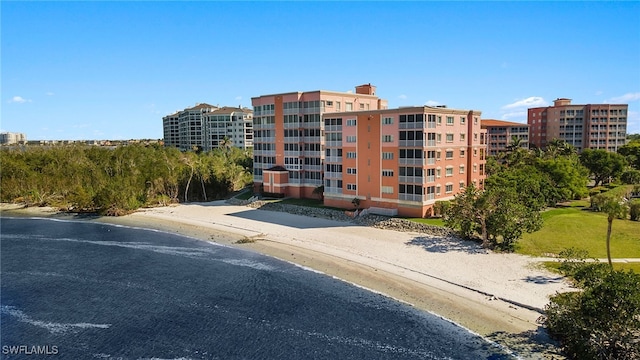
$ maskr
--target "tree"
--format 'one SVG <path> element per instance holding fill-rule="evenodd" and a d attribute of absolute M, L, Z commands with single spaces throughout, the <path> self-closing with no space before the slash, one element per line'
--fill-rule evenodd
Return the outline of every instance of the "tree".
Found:
<path fill-rule="evenodd" d="M 610 242 L 612 227 L 613 220 L 616 218 L 626 219 L 629 211 L 629 207 L 627 202 L 625 198 L 619 197 L 609 197 L 604 203 L 602 207 L 602 211 L 606 213 L 608 222 L 606 242 L 607 255 L 609 266 L 613 268 L 611 257 L 610 248 Z M 602 194 L 602 196 L 606 196 L 606 194 Z"/>
<path fill-rule="evenodd" d="M 324 190 L 324 185 L 322 185 L 315 188 L 314 189 L 312 193 L 313 195 L 317 195 L 322 202 L 323 198 Z"/>
<path fill-rule="evenodd" d="M 516 190 L 508 186 L 494 187 L 483 192 L 471 184 L 461 193 L 456 196 L 443 216 L 445 226 L 455 229 L 463 237 L 469 239 L 480 237 L 483 247 L 487 248 L 491 247 L 509 251 L 513 249 L 515 242 L 521 237 L 524 232 L 530 232 L 538 230 L 543 225 L 538 209 L 524 203 Z"/>
<path fill-rule="evenodd" d="M 611 178 L 618 178 L 622 173 L 627 165 L 626 159 L 620 154 L 608 152 L 603 149 L 586 149 L 580 154 L 580 159 L 583 165 L 589 170 L 595 181 L 595 186 L 596 186 Z"/>
<path fill-rule="evenodd" d="M 558 294 L 551 297 L 550 302 L 545 308 L 546 318 L 544 323 L 553 337 L 559 339 L 565 352 L 570 358 L 581 359 L 605 359 L 628 360 L 640 358 L 640 275 L 630 271 L 605 271 L 601 263 L 571 262 L 572 271 L 566 274 L 574 278 L 583 291 L 574 291 Z"/>
<path fill-rule="evenodd" d="M 640 170 L 640 139 L 634 140 L 626 144 L 619 148 L 617 152 L 621 155 L 625 157 L 631 166 L 637 170 Z"/>

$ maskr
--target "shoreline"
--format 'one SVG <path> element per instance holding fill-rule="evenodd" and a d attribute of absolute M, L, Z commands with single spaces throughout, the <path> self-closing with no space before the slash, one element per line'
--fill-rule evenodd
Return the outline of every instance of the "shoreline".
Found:
<path fill-rule="evenodd" d="M 220 202 L 192 203 L 159 208 L 144 209 L 122 217 L 86 217 L 59 213 L 47 208 L 32 208 L 20 209 L 2 204 L 2 214 L 39 217 L 51 217 L 72 220 L 83 220 L 159 230 L 247 250 L 269 256 L 313 270 L 397 300 L 450 321 L 510 349 L 522 358 L 562 358 L 536 320 L 542 313 L 531 309 L 541 309 L 548 301 L 547 296 L 559 291 L 569 291 L 571 286 L 556 275 L 535 267 L 535 261 L 525 256 L 510 254 L 495 254 L 483 250 L 475 243 L 446 243 L 452 241 L 420 234 L 378 229 L 334 221 L 229 205 Z M 255 241 L 240 244 L 236 241 L 248 238 Z"/>

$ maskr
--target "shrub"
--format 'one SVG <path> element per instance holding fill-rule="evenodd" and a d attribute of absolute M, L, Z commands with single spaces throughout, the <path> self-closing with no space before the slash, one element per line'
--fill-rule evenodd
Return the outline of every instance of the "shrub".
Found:
<path fill-rule="evenodd" d="M 611 359 L 628 360 L 640 358 L 640 275 L 630 271 L 585 271 L 588 281 L 584 282 L 584 291 L 561 293 L 551 297 L 551 301 L 545 309 L 547 316 L 545 324 L 551 335 L 560 340 L 564 350 L 569 357 L 577 359 Z M 585 269 L 595 267 L 591 264 L 585 264 Z"/>
<path fill-rule="evenodd" d="M 630 202 L 630 219 L 633 221 L 640 221 L 640 199 L 635 199 Z"/>
<path fill-rule="evenodd" d="M 626 184 L 640 184 L 640 170 L 626 170 L 621 176 L 621 181 Z"/>
<path fill-rule="evenodd" d="M 447 210 L 451 205 L 452 204 L 448 201 L 436 201 L 433 207 L 434 212 L 434 216 L 440 217 L 444 215 Z"/>

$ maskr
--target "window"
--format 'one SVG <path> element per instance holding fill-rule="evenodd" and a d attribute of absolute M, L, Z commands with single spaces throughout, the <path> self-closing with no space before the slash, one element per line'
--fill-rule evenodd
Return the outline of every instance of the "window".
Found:
<path fill-rule="evenodd" d="M 355 191 L 357 188 L 356 184 L 347 184 L 347 190 L 351 190 Z"/>
<path fill-rule="evenodd" d="M 393 124 L 393 118 L 389 117 L 385 117 L 384 119 L 383 117 L 383 125 L 386 125 Z"/>
<path fill-rule="evenodd" d="M 441 187 L 442 186 L 438 185 L 436 187 L 436 195 L 439 196 L 440 196 L 441 192 Z"/>
<path fill-rule="evenodd" d="M 464 174 L 465 172 L 465 167 L 464 165 L 460 165 L 459 168 L 459 172 L 460 174 Z"/>
<path fill-rule="evenodd" d="M 393 194 L 393 187 L 391 186 L 381 186 L 381 192 L 384 194 Z"/>
<path fill-rule="evenodd" d="M 473 166 L 473 171 L 474 173 L 477 172 L 477 166 L 475 163 Z"/>
<path fill-rule="evenodd" d="M 466 137 L 466 134 L 462 133 L 460 135 L 460 141 L 464 142 Z"/>
<path fill-rule="evenodd" d="M 346 136 L 346 142 L 351 143 L 355 143 L 356 141 L 356 136 Z"/>
<path fill-rule="evenodd" d="M 390 160 L 394 158 L 394 153 L 392 152 L 383 152 L 382 155 L 382 159 L 385 160 Z"/>
<path fill-rule="evenodd" d="M 437 135 L 436 139 L 437 143 L 441 143 L 442 139 L 441 141 L 441 134 L 437 134 Z"/>
<path fill-rule="evenodd" d="M 346 126 L 356 126 L 356 119 L 347 119 L 346 122 Z"/>
<path fill-rule="evenodd" d="M 393 142 L 393 136 L 391 135 L 383 135 L 382 141 L 387 143 L 392 142 Z"/>
<path fill-rule="evenodd" d="M 349 102 L 347 102 L 345 103 L 346 111 L 353 111 L 353 103 Z"/>
<path fill-rule="evenodd" d="M 360 105 L 359 103 L 359 106 L 361 110 L 365 109 L 365 104 L 361 103 Z"/>
<path fill-rule="evenodd" d="M 336 102 L 336 110 L 340 110 L 341 108 L 341 102 Z"/>
<path fill-rule="evenodd" d="M 355 175 L 357 173 L 357 169 L 355 168 L 347 168 L 347 174 Z"/>
<path fill-rule="evenodd" d="M 453 189 L 453 184 L 447 184 L 445 188 L 445 193 L 452 193 Z"/>
<path fill-rule="evenodd" d="M 394 175 L 394 171 L 392 170 L 382 170 L 382 176 L 385 177 L 393 177 Z"/>
<path fill-rule="evenodd" d="M 465 124 L 466 122 L 466 118 L 464 117 L 460 117 L 460 122 L 461 124 Z"/>
<path fill-rule="evenodd" d="M 346 157 L 352 159 L 356 158 L 356 152 L 347 152 Z"/>
<path fill-rule="evenodd" d="M 446 134 L 446 142 L 453 142 L 454 138 L 454 134 L 449 133 L 451 134 Z"/>
<path fill-rule="evenodd" d="M 453 167 L 448 167 L 447 166 L 445 175 L 446 177 L 453 176 Z"/>
<path fill-rule="evenodd" d="M 450 116 L 447 116 L 446 120 L 446 124 L 449 125 L 454 125 L 454 117 Z"/>
<path fill-rule="evenodd" d="M 460 157 L 464 157 L 465 155 L 465 151 L 466 150 L 462 149 L 460 151 Z"/>
<path fill-rule="evenodd" d="M 436 170 L 436 177 L 439 178 L 441 177 L 441 169 L 439 168 L 437 169 Z"/>
<path fill-rule="evenodd" d="M 459 187 L 460 189 L 464 189 L 465 185 L 465 182 L 464 181 L 460 181 L 459 183 Z"/>
<path fill-rule="evenodd" d="M 326 101 L 326 106 L 328 107 L 332 107 L 333 105 L 333 101 Z"/>
<path fill-rule="evenodd" d="M 447 150 L 446 153 L 446 159 L 452 159 L 453 157 L 453 150 Z"/>
<path fill-rule="evenodd" d="M 442 121 L 442 116 L 438 116 L 437 119 L 437 124 L 440 125 L 441 125 Z"/>

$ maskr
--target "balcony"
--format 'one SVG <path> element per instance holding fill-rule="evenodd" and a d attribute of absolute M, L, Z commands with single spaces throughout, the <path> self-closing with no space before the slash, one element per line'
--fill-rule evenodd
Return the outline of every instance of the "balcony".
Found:
<path fill-rule="evenodd" d="M 399 183 L 419 184 L 422 184 L 423 182 L 423 177 L 421 176 L 399 176 Z"/>
<path fill-rule="evenodd" d="M 324 173 L 325 179 L 339 180 L 342 180 L 342 173 L 332 172 L 326 172 Z"/>
<path fill-rule="evenodd" d="M 399 123 L 399 129 L 420 129 L 424 128 L 424 123 L 422 122 L 405 122 L 403 123 Z"/>
<path fill-rule="evenodd" d="M 399 165 L 426 165 L 426 159 L 422 158 L 400 158 L 398 159 Z"/>
<path fill-rule="evenodd" d="M 399 195 L 398 193 L 398 199 L 401 200 L 409 201 L 420 202 L 424 201 L 424 197 L 423 195 L 409 194 L 404 194 L 400 193 Z"/>
<path fill-rule="evenodd" d="M 424 147 L 424 140 L 399 140 L 399 146 L 402 147 Z"/>

